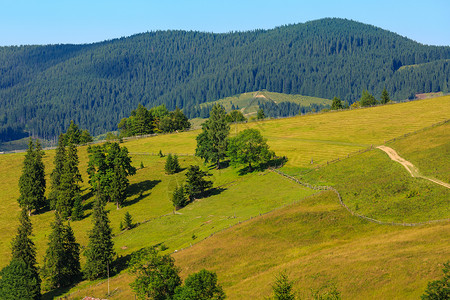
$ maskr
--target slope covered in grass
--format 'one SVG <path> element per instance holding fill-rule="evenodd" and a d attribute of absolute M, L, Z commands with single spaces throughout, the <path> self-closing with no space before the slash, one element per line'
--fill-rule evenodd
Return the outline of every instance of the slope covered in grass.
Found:
<path fill-rule="evenodd" d="M 375 249 L 378 238 L 382 240 L 384 249 L 379 258 L 381 266 L 389 266 L 381 260 L 391 261 L 392 265 L 387 274 L 372 268 L 376 260 L 361 254 L 361 274 L 368 273 L 364 280 L 338 286 L 345 295 L 355 295 L 358 287 L 368 295 L 371 288 L 384 295 L 396 295 L 393 291 L 401 285 L 409 285 L 408 272 L 413 272 L 412 279 L 417 281 L 401 291 L 400 295 L 417 295 L 420 288 L 438 272 L 438 253 L 449 256 L 441 243 L 448 242 L 448 228 L 443 225 L 426 226 L 410 229 L 391 228 L 367 223 L 351 216 L 339 206 L 333 195 L 326 193 L 302 203 L 303 198 L 314 193 L 272 172 L 255 172 L 239 176 L 239 170 L 230 167 L 219 170 L 210 170 L 215 189 L 210 196 L 196 201 L 174 215 L 170 199 L 173 189 L 184 180 L 184 172 L 169 176 L 164 173 L 165 159 L 151 154 L 161 152 L 166 153 L 191 154 L 179 157 L 182 169 L 194 163 L 208 169 L 193 155 L 199 130 L 126 141 L 121 145 L 127 147 L 138 170 L 136 175 L 130 177 L 130 188 L 124 208 L 117 210 L 113 204 L 108 204 L 116 251 L 123 262 L 130 253 L 142 247 L 164 242 L 171 251 L 193 245 L 190 251 L 199 247 L 200 254 L 180 263 L 185 274 L 204 267 L 216 270 L 231 296 L 235 293 L 266 295 L 276 270 L 308 252 L 310 256 L 309 277 L 299 277 L 298 281 L 305 281 L 305 287 L 320 284 L 311 279 L 318 274 L 311 271 L 320 264 L 319 271 L 331 278 L 338 277 L 337 269 L 343 268 L 346 281 L 350 275 L 350 269 L 359 267 L 346 257 L 357 254 L 352 249 Z M 447 192 L 415 181 L 419 179 L 404 178 L 406 171 L 388 158 L 383 152 L 376 150 L 315 171 L 308 172 L 319 163 L 345 156 L 349 153 L 406 133 L 429 126 L 448 117 L 450 108 L 450 96 L 440 98 L 372 108 L 242 124 L 230 128 L 232 135 L 246 128 L 259 128 L 276 154 L 288 156 L 289 160 L 283 170 L 294 175 L 305 174 L 311 182 L 336 185 L 343 196 L 344 201 L 362 213 L 390 220 L 417 221 L 448 216 Z M 2 201 L 0 213 L 0 267 L 5 266 L 10 258 L 10 242 L 16 231 L 19 208 L 17 203 L 18 185 L 24 154 L 0 155 L 0 197 Z M 77 239 L 83 247 L 87 244 L 87 233 L 92 226 L 90 216 L 93 198 L 88 189 L 86 169 L 88 161 L 86 147 L 79 147 L 80 169 L 84 181 L 82 185 L 86 219 L 71 223 Z M 257 215 L 257 219 L 231 230 L 245 230 L 246 224 L 268 220 L 265 228 L 269 235 L 253 228 L 243 237 L 245 241 L 239 248 L 233 241 L 223 244 L 214 237 L 196 245 L 201 239 Z M 53 212 L 44 212 L 31 217 L 39 264 L 45 252 Z M 117 284 L 116 299 L 127 298 L 130 293 L 128 285 L 130 278 L 122 274 L 114 280 Z M 119 224 L 126 211 L 130 212 L 135 223 L 141 223 L 137 228 L 119 234 Z M 104 284 L 94 287 L 88 282 L 82 282 L 72 290 L 85 289 L 79 293 L 105 290 Z M 301 212 L 289 215 L 289 207 L 260 218 L 259 215 L 298 201 L 297 207 Z M 337 252 L 344 261 L 332 263 L 333 272 L 328 275 L 324 258 L 331 257 Z M 46 151 L 45 162 L 47 175 L 52 171 L 54 151 Z M 209 240 L 214 240 L 218 247 L 211 253 L 200 247 Z M 401 190 L 386 201 L 378 201 L 396 188 Z M 436 133 L 438 141 L 447 141 L 446 132 Z M 402 265 L 409 262 L 425 272 L 406 268 Z M 421 263 L 418 258 L 426 248 L 429 252 Z M 403 253 L 412 253 L 413 261 L 404 260 Z M 432 159 L 439 146 L 435 149 L 431 146 L 428 158 Z M 268 253 L 251 251 L 254 244 Z M 367 198 L 371 201 L 361 202 L 355 191 Z M 406 241 L 403 248 L 396 244 L 398 240 Z M 449 160 L 443 165 L 438 171 L 445 171 Z M 302 261 L 301 265 L 293 264 L 297 270 L 304 266 Z M 273 222 L 270 216 L 276 216 L 280 221 Z M 390 281 L 392 277 L 399 277 L 400 281 Z M 436 135 L 433 131 L 423 138 Z M 228 230 L 218 235 L 222 239 Z M 378 190 L 380 198 L 374 198 Z M 105 294 L 94 294 L 101 298 Z M 222 256 L 219 260 L 215 253 Z M 361 287 L 367 281 L 367 287 Z M 144 168 L 139 167 L 142 161 Z"/>
<path fill-rule="evenodd" d="M 333 192 L 325 192 L 319 195 L 307 198 L 301 202 L 256 219 L 215 236 L 184 251 L 174 254 L 176 264 L 182 267 L 184 276 L 204 268 L 216 271 L 229 299 L 261 299 L 271 295 L 271 286 L 276 275 L 281 271 L 286 270 L 303 299 L 311 297 L 310 288 L 317 289 L 332 281 L 345 299 L 418 299 L 429 280 L 441 276 L 440 263 L 449 257 L 450 227 L 449 223 L 411 228 L 373 224 L 352 216 L 338 204 L 338 199 Z"/>

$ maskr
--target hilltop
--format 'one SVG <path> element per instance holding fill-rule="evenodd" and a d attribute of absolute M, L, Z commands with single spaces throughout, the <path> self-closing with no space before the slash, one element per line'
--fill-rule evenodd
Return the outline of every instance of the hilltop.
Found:
<path fill-rule="evenodd" d="M 95 135 L 117 129 L 118 122 L 141 103 L 148 107 L 164 103 L 171 110 L 178 106 L 191 118 L 198 117 L 196 108 L 200 104 L 248 92 L 266 90 L 278 93 L 295 94 L 330 99 L 337 96 L 351 104 L 360 97 L 362 90 L 367 89 L 377 97 L 385 86 L 394 101 L 414 97 L 415 93 L 448 92 L 450 47 L 425 46 L 394 33 L 369 25 L 342 19 L 323 19 L 300 24 L 278 27 L 271 30 L 259 30 L 221 34 L 179 31 L 154 31 L 92 44 L 0 47 L 0 141 L 14 140 L 30 133 L 45 139 L 55 138 L 72 120 Z M 415 65 L 421 67 L 401 67 Z"/>

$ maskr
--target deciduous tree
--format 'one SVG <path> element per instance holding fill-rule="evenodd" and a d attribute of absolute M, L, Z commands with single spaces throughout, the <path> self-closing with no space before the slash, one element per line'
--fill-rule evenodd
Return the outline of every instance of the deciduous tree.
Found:
<path fill-rule="evenodd" d="M 216 273 L 204 269 L 196 273 L 191 274 L 187 277 L 183 286 L 177 287 L 173 300 L 194 300 L 213 299 L 218 300 L 225 299 L 226 296 L 222 288 L 217 281 L 217 277 Z"/>
<path fill-rule="evenodd" d="M 242 131 L 235 137 L 229 139 L 229 144 L 227 153 L 230 159 L 233 164 L 248 164 L 249 169 L 251 172 L 253 165 L 264 163 L 269 161 L 274 155 L 273 151 L 270 151 L 267 143 L 267 139 L 263 138 L 259 131 L 256 129 L 247 129 Z"/>

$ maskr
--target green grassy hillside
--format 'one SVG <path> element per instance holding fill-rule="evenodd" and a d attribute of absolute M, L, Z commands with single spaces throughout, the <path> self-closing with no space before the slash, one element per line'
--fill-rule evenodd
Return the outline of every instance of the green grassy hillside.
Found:
<path fill-rule="evenodd" d="M 289 102 L 299 104 L 306 107 L 315 104 L 331 105 L 331 100 L 322 98 L 308 96 L 287 94 L 271 92 L 263 91 L 245 93 L 229 97 L 208 103 L 201 104 L 200 107 L 210 106 L 216 104 L 224 106 L 227 111 L 231 111 L 233 105 L 238 108 L 248 118 L 252 116 L 256 116 L 257 111 L 259 108 L 258 102 L 262 103 L 267 102 L 273 102 L 277 104 L 283 102 Z"/>
<path fill-rule="evenodd" d="M 175 186 L 184 180 L 184 171 L 175 175 L 163 174 L 165 159 L 152 154 L 157 152 L 187 154 L 179 157 L 182 169 L 194 163 L 208 170 L 193 154 L 195 150 L 195 138 L 199 130 L 140 139 L 131 139 L 123 143 L 130 151 L 137 174 L 131 177 L 129 194 L 124 208 L 117 210 L 113 204 L 108 204 L 116 251 L 121 258 L 142 247 L 164 242 L 171 251 L 193 246 L 176 254 L 177 263 L 182 267 L 183 276 L 204 267 L 216 271 L 231 299 L 238 299 L 240 294 L 252 298 L 270 295 L 270 285 L 276 272 L 286 268 L 304 294 L 332 278 L 347 299 L 360 295 L 375 298 L 413 298 L 420 294 L 427 282 L 441 272 L 438 264 L 450 255 L 446 246 L 450 240 L 448 223 L 406 228 L 373 224 L 352 216 L 340 206 L 335 195 L 328 192 L 312 196 L 316 191 L 305 188 L 273 172 L 256 172 L 241 176 L 237 169 L 210 170 L 215 189 L 211 196 L 201 199 L 174 214 L 169 197 Z M 381 150 L 374 150 L 313 171 L 316 165 L 364 148 L 447 119 L 450 112 L 450 96 L 440 98 L 350 111 L 336 112 L 260 122 L 250 122 L 232 127 L 232 134 L 247 128 L 259 128 L 277 155 L 286 155 L 289 160 L 283 171 L 314 183 L 333 185 L 341 192 L 344 202 L 357 212 L 386 221 L 413 222 L 450 217 L 448 210 L 448 191 L 405 175 L 406 171 L 391 161 Z M 18 185 L 24 154 L 0 155 L 0 198 L 2 202 L 0 213 L 0 267 L 5 266 L 10 258 L 10 242 L 16 231 L 18 212 Z M 448 171 L 448 152 L 435 156 L 450 140 L 446 124 L 396 141 L 390 145 L 419 165 L 423 159 L 417 149 L 423 149 L 431 167 L 423 172 L 437 176 Z M 90 215 L 93 198 L 88 192 L 86 147 L 79 147 L 80 169 L 83 176 L 86 218 L 71 224 L 81 245 L 87 245 L 87 231 L 92 227 Z M 47 212 L 32 217 L 34 237 L 38 252 L 38 262 L 42 263 L 53 213 Z M 83 282 L 68 291 L 74 297 L 94 296 L 105 297 L 106 284 Z M 132 279 L 124 271 L 112 279 L 111 286 L 115 293 L 107 299 L 122 299 L 132 297 L 128 284 Z M 127 210 L 136 222 L 142 223 L 135 229 L 119 233 L 119 224 Z M 54 151 L 46 151 L 45 162 L 47 175 L 51 172 Z M 61 293 L 48 294 L 47 299 Z M 214 233 L 213 237 L 200 241 Z M 142 161 L 144 168 L 138 168 Z"/>

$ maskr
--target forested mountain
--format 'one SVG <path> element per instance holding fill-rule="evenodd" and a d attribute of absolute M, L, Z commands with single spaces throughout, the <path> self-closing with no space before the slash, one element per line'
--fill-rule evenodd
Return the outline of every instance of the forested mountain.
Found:
<path fill-rule="evenodd" d="M 195 113 L 198 104 L 241 93 L 265 89 L 274 92 L 309 95 L 331 99 L 336 96 L 351 103 L 359 98 L 364 88 L 378 97 L 385 86 L 393 99 L 405 99 L 416 93 L 441 91 L 449 92 L 450 47 L 426 46 L 377 27 L 341 19 L 322 19 L 301 24 L 284 26 L 269 30 L 260 30 L 222 34 L 179 31 L 160 31 L 143 33 L 128 37 L 88 45 L 61 45 L 0 47 L 0 141 L 19 137 L 22 129 L 43 138 L 56 137 L 72 120 L 95 135 L 117 129 L 117 124 L 141 103 L 147 108 L 164 103 L 170 111 L 179 106 L 188 117 Z"/>

